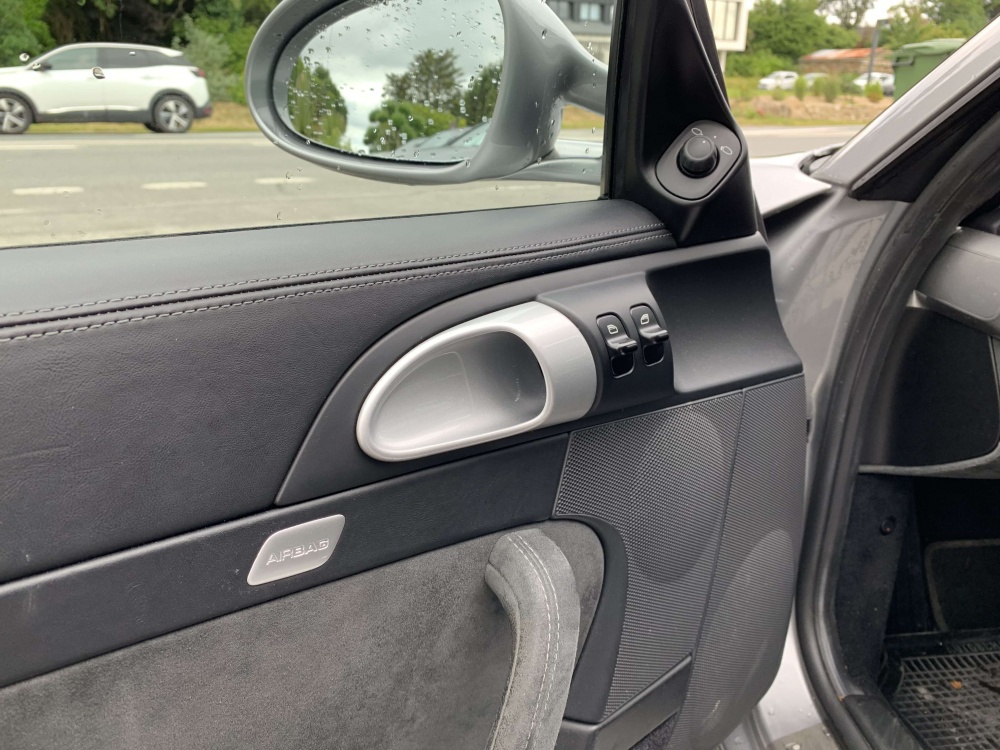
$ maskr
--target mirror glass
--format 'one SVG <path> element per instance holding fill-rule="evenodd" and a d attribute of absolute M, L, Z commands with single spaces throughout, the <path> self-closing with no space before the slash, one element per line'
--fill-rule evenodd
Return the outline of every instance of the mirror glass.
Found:
<path fill-rule="evenodd" d="M 426 162 L 460 162 L 469 159 L 484 141 L 500 88 L 503 57 L 503 24 L 499 5 L 493 0 L 347 0 L 306 30 L 292 43 L 284 75 L 277 78 L 276 94 L 279 107 L 284 93 L 286 123 L 308 140 L 339 150 L 395 160 Z M 287 80 L 287 93 L 279 90 Z"/>

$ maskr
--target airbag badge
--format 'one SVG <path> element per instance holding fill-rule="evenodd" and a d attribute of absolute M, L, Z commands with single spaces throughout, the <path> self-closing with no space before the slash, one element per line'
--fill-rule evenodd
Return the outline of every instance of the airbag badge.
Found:
<path fill-rule="evenodd" d="M 339 540 L 345 521 L 344 515 L 334 515 L 293 526 L 276 532 L 267 538 L 257 555 L 247 578 L 248 585 L 254 586 L 296 575 L 321 567 L 331 556 Z"/>

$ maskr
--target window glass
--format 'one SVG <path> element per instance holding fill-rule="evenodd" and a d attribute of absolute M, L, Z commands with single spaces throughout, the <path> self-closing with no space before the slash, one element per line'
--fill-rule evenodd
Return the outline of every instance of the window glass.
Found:
<path fill-rule="evenodd" d="M 596 78 L 590 107 L 558 101 L 543 116 L 541 100 L 537 126 L 542 152 L 512 169 L 545 168 L 546 160 L 573 159 L 573 167 L 534 178 L 505 179 L 498 170 L 473 180 L 441 184 L 413 184 L 355 176 L 294 157 L 262 134 L 248 108 L 244 91 L 244 64 L 253 35 L 279 0 L 237 4 L 189 0 L 180 16 L 175 2 L 149 5 L 140 23 L 126 4 L 109 3 L 106 15 L 80 12 L 70 21 L 22 9 L 29 27 L 43 29 L 32 44 L 24 35 L 6 40 L 0 28 L 0 68 L 13 68 L 22 97 L 4 87 L 0 96 L 0 157 L 7 180 L 0 190 L 0 247 L 96 240 L 593 200 L 598 197 L 604 134 L 604 77 Z M 499 4 L 490 0 L 349 0 L 336 7 L 351 9 L 332 32 L 303 47 L 285 81 L 299 85 L 304 96 L 288 103 L 288 119 L 310 142 L 371 160 L 462 165 L 491 147 L 496 155 L 509 153 L 490 141 L 499 93 L 505 84 L 505 29 Z M 603 67 L 610 48 L 610 31 L 595 23 L 579 24 L 576 4 L 567 0 L 550 0 L 549 6 L 586 66 Z M 30 70 L 33 57 L 57 70 L 87 71 L 70 85 L 44 69 Z M 143 66 L 156 68 L 148 76 L 115 76 L 112 71 Z M 48 39 L 71 45 L 113 43 L 137 47 L 59 47 Z M 600 19 L 602 3 L 587 3 L 586 18 Z M 546 45 L 558 34 L 553 24 Z"/>
<path fill-rule="evenodd" d="M 597 3 L 584 2 L 578 4 L 579 12 L 579 20 L 584 21 L 601 21 L 602 13 L 601 5 Z"/>
<path fill-rule="evenodd" d="M 559 18 L 566 20 L 573 19 L 573 3 L 568 0 L 549 0 L 548 4 L 555 12 Z"/>
<path fill-rule="evenodd" d="M 102 67 L 111 68 L 134 68 L 146 66 L 150 64 L 146 51 L 142 50 L 132 50 L 121 48 L 100 48 L 98 58 Z"/>
<path fill-rule="evenodd" d="M 730 106 L 746 137 L 751 158 L 817 150 L 847 141 L 988 23 L 1000 8 L 957 4 L 923 5 L 910 3 L 878 2 L 873 4 L 784 2 L 777 0 L 707 0 L 707 7 L 725 77 Z M 909 61 L 914 50 L 920 59 L 918 66 Z"/>
<path fill-rule="evenodd" d="M 48 65 L 50 70 L 66 70 L 91 69 L 97 65 L 97 52 L 95 48 L 76 48 L 59 52 L 46 58 L 43 62 Z"/>

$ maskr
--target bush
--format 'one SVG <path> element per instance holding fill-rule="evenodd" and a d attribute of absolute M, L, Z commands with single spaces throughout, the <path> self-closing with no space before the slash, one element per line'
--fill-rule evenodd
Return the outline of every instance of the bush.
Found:
<path fill-rule="evenodd" d="M 747 77 L 758 79 L 778 70 L 790 70 L 794 62 L 790 59 L 776 55 L 766 49 L 747 53 L 737 53 L 729 55 L 727 59 L 727 75 Z"/>
<path fill-rule="evenodd" d="M 227 69 L 232 52 L 222 36 L 199 27 L 198 23 L 189 16 L 183 16 L 182 21 L 182 35 L 173 37 L 172 48 L 182 51 L 192 63 L 205 71 L 211 97 L 215 101 L 232 101 L 242 87 L 242 76 Z"/>
<path fill-rule="evenodd" d="M 786 98 L 787 94 L 785 90 L 778 88 L 771 91 L 771 96 L 773 100 L 778 101 L 782 101 Z"/>
<path fill-rule="evenodd" d="M 817 78 L 814 83 L 814 89 L 816 93 L 829 103 L 835 102 L 842 92 L 841 84 L 838 79 L 830 77 Z"/>
<path fill-rule="evenodd" d="M 727 75 L 725 80 L 727 92 L 730 100 L 736 102 L 744 102 L 749 101 L 758 93 L 757 84 L 757 80 L 743 77 L 732 77 Z"/>
<path fill-rule="evenodd" d="M 861 95 L 863 92 L 861 87 L 854 83 L 855 76 L 849 73 L 843 73 L 840 77 L 839 82 L 842 93 L 849 95 Z"/>
<path fill-rule="evenodd" d="M 804 99 L 809 87 L 808 81 L 802 76 L 801 76 L 795 80 L 793 87 L 794 95 L 801 101 Z"/>
<path fill-rule="evenodd" d="M 865 86 L 864 93 L 865 97 L 870 101 L 874 103 L 878 102 L 883 98 L 884 94 L 882 85 L 877 81 L 872 80 Z"/>

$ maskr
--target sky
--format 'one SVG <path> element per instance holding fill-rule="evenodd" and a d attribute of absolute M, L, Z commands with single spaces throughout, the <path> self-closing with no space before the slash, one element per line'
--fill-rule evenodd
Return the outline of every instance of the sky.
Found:
<path fill-rule="evenodd" d="M 345 134 L 354 149 L 363 149 L 363 135 L 369 125 L 368 114 L 380 105 L 387 73 L 404 73 L 416 53 L 429 48 L 439 50 L 454 49 L 464 76 L 459 80 L 465 84 L 480 67 L 503 58 L 503 28 L 499 5 L 481 0 L 351 0 L 338 7 L 323 31 L 303 43 L 300 56 L 327 67 L 346 102 L 348 111 L 348 126 Z"/>

